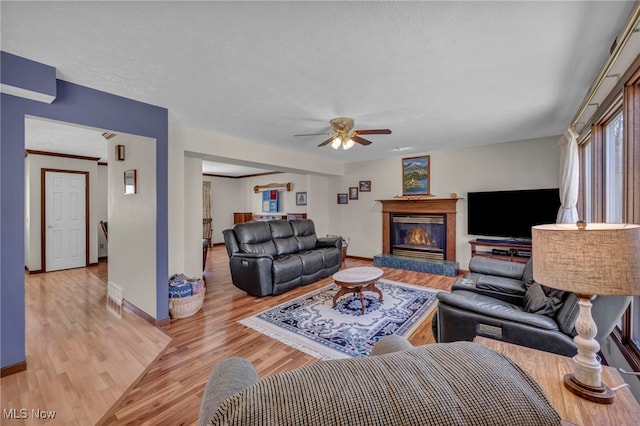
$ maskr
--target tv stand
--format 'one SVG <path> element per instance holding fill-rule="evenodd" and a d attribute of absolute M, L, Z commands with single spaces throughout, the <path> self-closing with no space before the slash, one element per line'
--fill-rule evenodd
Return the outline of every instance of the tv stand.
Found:
<path fill-rule="evenodd" d="M 531 256 L 531 242 L 508 240 L 496 240 L 476 239 L 469 242 L 471 246 L 471 257 L 480 256 L 502 260 L 522 263 L 526 263 Z"/>

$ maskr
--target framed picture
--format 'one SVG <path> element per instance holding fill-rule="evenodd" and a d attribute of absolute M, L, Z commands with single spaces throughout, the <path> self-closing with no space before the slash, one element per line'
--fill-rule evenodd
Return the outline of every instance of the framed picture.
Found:
<path fill-rule="evenodd" d="M 136 168 L 132 170 L 128 170 L 124 172 L 124 194 L 126 195 L 137 194 L 137 173 Z"/>
<path fill-rule="evenodd" d="M 299 206 L 306 206 L 307 204 L 307 192 L 296 192 L 296 205 Z"/>
<path fill-rule="evenodd" d="M 402 159 L 402 181 L 403 195 L 430 195 L 430 156 L 420 156 L 418 157 L 410 157 Z"/>
<path fill-rule="evenodd" d="M 369 180 L 365 181 L 359 181 L 359 191 L 362 192 L 371 192 L 371 181 Z"/>
<path fill-rule="evenodd" d="M 266 190 L 262 192 L 262 212 L 273 213 L 279 212 L 279 190 Z"/>
<path fill-rule="evenodd" d="M 346 193 L 338 193 L 337 196 L 337 204 L 348 204 L 348 194 Z"/>
<path fill-rule="evenodd" d="M 358 198 L 358 187 L 349 187 L 349 200 L 357 200 Z"/>

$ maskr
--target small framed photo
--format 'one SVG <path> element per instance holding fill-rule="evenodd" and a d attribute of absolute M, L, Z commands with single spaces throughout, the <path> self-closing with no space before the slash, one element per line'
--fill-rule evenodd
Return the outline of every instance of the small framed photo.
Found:
<path fill-rule="evenodd" d="M 296 205 L 299 206 L 306 206 L 307 204 L 307 192 L 296 192 Z"/>
<path fill-rule="evenodd" d="M 349 200 L 357 200 L 358 198 L 358 187 L 349 187 Z"/>
<path fill-rule="evenodd" d="M 124 194 L 126 195 L 137 194 L 137 173 L 136 168 L 132 170 L 128 170 L 124 172 Z"/>
<path fill-rule="evenodd" d="M 348 204 L 348 194 L 346 193 L 338 193 L 337 196 L 337 204 Z"/>
<path fill-rule="evenodd" d="M 369 180 L 365 181 L 359 181 L 359 192 L 371 192 L 371 181 Z"/>

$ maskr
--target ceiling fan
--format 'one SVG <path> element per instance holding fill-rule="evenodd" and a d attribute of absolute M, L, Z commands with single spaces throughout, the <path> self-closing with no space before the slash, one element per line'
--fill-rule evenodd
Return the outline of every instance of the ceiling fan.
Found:
<path fill-rule="evenodd" d="M 354 121 L 352 118 L 341 117 L 330 120 L 333 131 L 329 133 L 299 134 L 293 136 L 304 136 L 327 135 L 331 135 L 328 139 L 318 145 L 319 148 L 330 143 L 332 148 L 337 149 L 342 146 L 344 150 L 350 149 L 356 143 L 363 145 L 370 145 L 372 142 L 359 136 L 359 135 L 376 134 L 391 134 L 391 129 L 354 130 Z"/>

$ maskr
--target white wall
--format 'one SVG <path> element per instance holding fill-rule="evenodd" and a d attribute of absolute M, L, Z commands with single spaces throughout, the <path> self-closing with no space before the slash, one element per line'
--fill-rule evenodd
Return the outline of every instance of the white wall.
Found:
<path fill-rule="evenodd" d="M 104 164 L 98 164 L 97 171 L 98 172 L 97 187 L 93 193 L 95 194 L 96 202 L 96 221 L 108 221 L 108 207 L 107 203 L 108 185 L 108 166 Z M 108 241 L 99 225 L 98 227 L 98 256 L 99 258 L 108 256 Z"/>
<path fill-rule="evenodd" d="M 185 195 L 184 174 L 184 141 L 179 131 L 179 126 L 170 114 L 168 129 L 169 136 L 168 141 L 168 166 L 169 170 L 168 189 L 168 243 L 169 249 L 168 258 L 168 270 L 169 276 L 184 272 L 185 246 L 184 236 L 185 210 L 184 199 Z"/>
<path fill-rule="evenodd" d="M 156 144 L 154 139 L 124 134 L 120 134 L 108 141 L 109 164 L 108 171 L 108 215 L 109 219 L 108 276 L 109 283 L 122 288 L 126 300 L 151 316 L 157 319 L 156 302 L 156 208 Z M 124 171 L 137 170 L 137 194 L 124 195 Z M 116 143 L 125 145 L 126 157 L 125 161 L 116 161 L 114 157 Z"/>
<path fill-rule="evenodd" d="M 523 189 L 558 187 L 559 183 L 559 159 L 558 136 L 538 139 L 488 145 L 478 147 L 423 153 L 431 157 L 431 191 L 436 197 L 448 198 L 453 191 L 463 199 L 469 191 Z M 371 257 L 382 252 L 382 228 L 381 203 L 375 200 L 389 199 L 402 193 L 401 172 L 401 155 L 387 159 L 347 164 L 345 176 L 329 178 L 330 193 L 327 202 L 330 207 L 330 232 L 350 238 L 349 255 Z M 470 247 L 468 243 L 473 238 L 466 233 L 466 201 L 462 199 L 457 202 L 457 237 L 456 254 L 461 268 L 466 269 L 470 258 Z M 347 193 L 349 187 L 358 186 L 359 180 L 372 180 L 371 192 L 359 193 L 359 200 L 350 200 L 348 205 L 336 205 L 337 192 Z"/>
<path fill-rule="evenodd" d="M 37 271 L 43 269 L 41 259 L 42 248 L 41 243 L 41 172 L 42 168 L 49 169 L 79 171 L 84 171 L 89 173 L 88 181 L 89 185 L 89 234 L 89 263 L 96 263 L 98 258 L 98 231 L 99 227 L 98 208 L 98 198 L 106 196 L 100 190 L 98 182 L 98 167 L 96 161 L 84 160 L 33 154 L 29 154 L 25 159 L 25 173 L 27 174 L 25 184 L 25 240 L 25 266 L 31 271 Z"/>
<path fill-rule="evenodd" d="M 184 202 L 185 206 L 184 213 L 184 255 L 184 274 L 190 277 L 202 277 L 202 233 L 203 229 L 202 220 L 202 160 L 190 157 L 184 157 Z"/>
<path fill-rule="evenodd" d="M 208 176 L 202 176 L 202 180 L 211 182 L 212 200 L 212 243 L 216 244 L 224 242 L 222 231 L 233 227 L 233 213 L 250 211 L 246 195 L 244 194 L 245 186 L 241 179 L 227 178 Z"/>
<path fill-rule="evenodd" d="M 258 214 L 268 214 L 262 211 L 262 192 L 255 194 L 253 187 L 257 185 L 264 185 L 272 183 L 291 183 L 291 192 L 280 188 L 280 214 L 297 213 L 306 213 L 308 218 L 314 220 L 317 236 L 323 236 L 330 232 L 327 198 L 329 191 L 329 177 L 310 174 L 282 173 L 271 175 L 257 176 L 239 179 L 243 186 L 242 192 L 246 197 L 246 202 L 249 207 L 246 211 Z M 296 205 L 296 192 L 307 192 L 307 206 Z"/>

